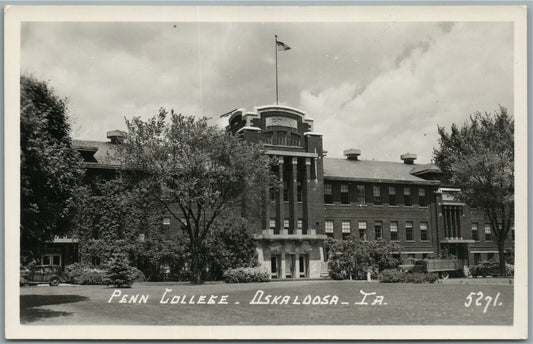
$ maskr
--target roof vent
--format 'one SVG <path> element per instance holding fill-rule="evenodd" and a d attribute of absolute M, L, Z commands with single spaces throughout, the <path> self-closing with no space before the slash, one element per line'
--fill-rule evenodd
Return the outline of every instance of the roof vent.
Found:
<path fill-rule="evenodd" d="M 107 138 L 110 139 L 112 144 L 115 144 L 122 143 L 124 139 L 126 136 L 126 132 L 118 130 L 114 130 L 112 131 L 108 131 L 107 134 Z"/>
<path fill-rule="evenodd" d="M 348 160 L 358 160 L 358 156 L 362 154 L 361 153 L 360 149 L 352 149 L 354 148 L 346 150 L 343 152 L 345 156 L 346 156 Z"/>
<path fill-rule="evenodd" d="M 414 162 L 417 158 L 417 154 L 407 153 L 401 155 L 401 159 L 403 160 L 405 164 L 414 164 Z"/>

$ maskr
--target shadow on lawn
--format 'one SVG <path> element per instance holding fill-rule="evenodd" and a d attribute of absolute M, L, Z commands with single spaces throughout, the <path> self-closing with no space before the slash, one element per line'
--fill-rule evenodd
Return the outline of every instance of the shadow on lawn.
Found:
<path fill-rule="evenodd" d="M 88 300 L 90 299 L 88 297 L 76 295 L 20 295 L 20 322 L 24 324 L 36 321 L 45 318 L 64 316 L 70 315 L 72 313 L 61 311 L 56 311 L 37 308 L 42 306 L 53 305 L 68 303 L 73 303 Z"/>

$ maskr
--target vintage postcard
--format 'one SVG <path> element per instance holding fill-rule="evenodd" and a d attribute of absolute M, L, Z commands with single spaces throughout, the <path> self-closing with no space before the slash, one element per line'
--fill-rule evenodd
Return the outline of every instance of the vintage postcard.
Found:
<path fill-rule="evenodd" d="M 8 339 L 523 339 L 528 337 L 527 256 L 527 141 L 526 8 L 522 6 L 373 6 L 272 6 L 5 6 L 5 272 L 5 332 Z"/>

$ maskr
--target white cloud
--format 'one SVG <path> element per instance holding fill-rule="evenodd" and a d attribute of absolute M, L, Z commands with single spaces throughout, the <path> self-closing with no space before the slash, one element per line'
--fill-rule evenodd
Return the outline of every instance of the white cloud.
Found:
<path fill-rule="evenodd" d="M 512 40 L 512 25 L 507 23 L 298 23 L 202 23 L 199 28 L 196 23 L 25 23 L 22 29 L 22 71 L 50 82 L 60 96 L 70 98 L 70 108 L 76 119 L 74 135 L 79 138 L 104 140 L 106 131 L 117 128 L 124 129 L 124 117 L 154 115 L 161 106 L 186 114 L 216 116 L 232 109 L 273 103 L 275 97 L 273 35 L 277 35 L 293 49 L 279 54 L 280 103 L 304 109 L 315 121 L 315 130 L 323 132 L 325 146 L 331 156 L 341 156 L 343 148 L 361 147 L 364 157 L 385 160 L 398 160 L 400 154 L 409 151 L 419 154 L 420 160 L 429 161 L 432 147 L 436 144 L 436 126 L 465 121 L 468 114 L 478 110 L 494 111 L 499 103 L 512 109 Z"/>
<path fill-rule="evenodd" d="M 393 68 L 384 70 L 368 84 L 362 93 L 353 98 L 350 90 L 355 90 L 357 86 L 345 84 L 328 88 L 316 95 L 304 90 L 301 94 L 299 106 L 308 110 L 316 120 L 316 127 L 328 135 L 324 137 L 325 146 L 330 152 L 330 156 L 341 156 L 343 149 L 354 147 L 362 149 L 362 157 L 398 161 L 401 154 L 407 152 L 418 153 L 420 161 L 430 162 L 432 149 L 437 143 L 436 124 L 449 126 L 452 122 L 463 123 L 468 115 L 478 111 L 494 111 L 500 103 L 512 110 L 513 92 L 512 65 L 513 61 L 511 25 L 487 23 L 458 23 L 452 27 L 450 32 L 437 32 L 423 45 L 414 48 Z"/>

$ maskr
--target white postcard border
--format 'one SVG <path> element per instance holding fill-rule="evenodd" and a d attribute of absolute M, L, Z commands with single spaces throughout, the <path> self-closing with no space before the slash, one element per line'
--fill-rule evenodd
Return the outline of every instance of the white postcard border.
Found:
<path fill-rule="evenodd" d="M 385 7 L 369 6 L 299 6 L 266 7 L 248 6 L 237 7 L 227 6 L 153 6 L 9 6 L 5 7 L 5 78 L 4 82 L 5 98 L 4 140 L 5 159 L 5 336 L 10 339 L 522 339 L 527 338 L 528 322 L 527 231 L 516 231 L 516 260 L 514 284 L 514 326 L 226 326 L 25 326 L 19 324 L 19 245 L 19 241 L 20 195 L 19 112 L 20 86 L 20 24 L 24 21 L 137 21 L 141 22 L 212 21 L 270 22 L 393 21 L 413 22 L 428 21 L 514 21 L 514 55 L 515 59 L 514 82 L 515 152 L 515 188 L 516 228 L 528 228 L 527 213 L 527 194 L 528 190 L 527 169 L 527 30 L 525 6 L 408 6 Z"/>

